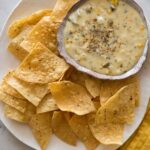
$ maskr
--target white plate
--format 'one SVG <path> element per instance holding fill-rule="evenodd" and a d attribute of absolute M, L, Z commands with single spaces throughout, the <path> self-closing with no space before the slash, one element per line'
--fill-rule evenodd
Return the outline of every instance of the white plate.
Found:
<path fill-rule="evenodd" d="M 2 32 L 1 38 L 0 41 L 0 79 L 2 79 L 5 73 L 10 69 L 16 68 L 18 64 L 18 63 L 14 57 L 7 51 L 7 47 L 9 40 L 7 36 L 7 30 L 10 23 L 18 18 L 28 15 L 37 10 L 45 8 L 49 8 L 54 6 L 55 0 L 22 0 L 16 7 L 11 14 Z M 150 52 L 147 58 L 147 60 L 145 64 L 140 73 L 141 83 L 141 102 L 140 106 L 136 109 L 136 116 L 135 121 L 133 125 L 127 126 L 125 127 L 124 138 L 124 142 L 130 137 L 137 128 L 141 122 L 144 116 L 149 99 L 150 95 L 150 65 Z M 8 129 L 14 136 L 27 145 L 35 149 L 39 150 L 40 148 L 34 138 L 29 127 L 25 125 L 20 124 L 14 121 L 8 119 L 4 116 L 3 111 L 3 106 L 0 102 L 0 118 L 1 120 Z M 85 149 L 83 145 L 79 142 L 77 146 L 78 147 L 73 147 L 66 144 L 61 141 L 54 136 L 53 136 L 48 147 L 48 150 L 52 150 L 50 149 L 57 150 L 81 150 Z M 117 148 L 114 146 L 104 146 L 102 145 L 96 149 L 102 150 L 106 149 L 113 150 Z M 150 1 L 144 0 L 140 1 L 137 2 L 140 2 L 144 7 L 144 8 L 149 5 L 150 5 Z"/>

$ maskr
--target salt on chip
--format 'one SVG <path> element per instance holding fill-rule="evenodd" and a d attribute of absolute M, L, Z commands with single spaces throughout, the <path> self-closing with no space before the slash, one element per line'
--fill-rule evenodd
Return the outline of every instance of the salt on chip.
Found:
<path fill-rule="evenodd" d="M 4 110 L 5 116 L 10 119 L 14 120 L 21 123 L 27 123 L 26 117 L 25 114 L 10 106 L 6 104 L 5 103 Z"/>
<path fill-rule="evenodd" d="M 57 1 L 56 5 L 50 17 L 49 16 L 45 17 L 43 17 L 39 23 L 35 26 L 31 32 L 32 33 L 29 33 L 26 39 L 21 43 L 21 47 L 25 49 L 32 50 L 35 45 L 38 42 L 42 43 L 44 45 L 48 48 L 53 52 L 58 54 L 57 43 L 57 31 L 63 19 L 66 15 L 69 10 L 77 0 L 70 0 L 68 1 L 61 0 Z"/>
<path fill-rule="evenodd" d="M 13 76 L 13 72 L 11 76 L 10 74 L 10 76 L 7 80 L 7 83 L 11 86 L 21 94 L 30 102 L 34 105 L 37 106 L 38 106 L 41 101 L 46 94 L 47 94 L 48 88 L 46 84 L 40 85 L 42 84 L 34 84 L 23 81 Z"/>
<path fill-rule="evenodd" d="M 12 42 L 11 40 L 8 46 L 8 50 L 18 59 L 22 61 L 29 53 L 29 51 L 25 49 L 20 46 L 21 42 L 24 40 L 27 35 L 32 29 L 34 27 L 30 26 L 27 26 L 22 32 L 13 39 L 12 38 Z"/>
<path fill-rule="evenodd" d="M 130 124 L 133 123 L 134 117 L 135 102 L 134 95 L 134 88 L 135 84 L 131 84 L 122 88 L 113 96 L 101 107 L 99 109 L 96 115 L 96 122 L 107 123 L 105 122 L 112 123 L 126 123 Z"/>
<path fill-rule="evenodd" d="M 60 58 L 53 53 L 43 45 L 41 43 L 37 43 L 33 50 L 31 52 L 24 60 L 19 67 L 15 72 L 15 75 L 22 80 L 26 81 L 26 82 L 46 84 L 47 83 L 59 80 L 64 73 L 69 69 L 69 65 L 61 58 Z"/>
<path fill-rule="evenodd" d="M 100 80 L 97 79 L 92 77 L 88 77 L 90 78 L 85 79 L 85 86 L 93 98 L 95 98 L 99 96 L 100 96 Z"/>
<path fill-rule="evenodd" d="M 35 137 L 41 148 L 41 150 L 46 150 L 47 147 L 52 134 L 51 122 L 52 114 L 50 113 L 45 113 L 41 114 L 37 114 L 33 115 L 29 123 L 30 128 L 31 127 L 33 134 Z"/>
<path fill-rule="evenodd" d="M 17 98 L 7 94 L 1 89 L 0 90 L 0 100 L 6 104 L 14 108 L 23 113 L 26 111 L 27 101 L 26 100 Z"/>
<path fill-rule="evenodd" d="M 95 108 L 93 103 L 89 94 L 84 87 L 81 86 L 72 82 L 68 81 L 62 81 L 60 82 L 54 82 L 49 84 L 49 87 L 53 97 L 54 97 L 57 105 L 60 110 L 65 111 L 72 112 L 78 115 L 84 115 L 89 113 L 95 111 Z"/>
<path fill-rule="evenodd" d="M 6 92 L 4 93 L 6 93 L 14 97 L 22 99 L 26 99 L 12 87 L 5 81 L 3 81 L 1 85 L 2 90 Z"/>
<path fill-rule="evenodd" d="M 58 110 L 58 106 L 56 104 L 55 100 L 52 96 L 51 94 L 47 94 L 42 100 L 38 106 L 37 109 L 37 113 L 43 113 L 53 111 Z"/>
<path fill-rule="evenodd" d="M 136 76 L 134 76 L 123 80 L 115 81 L 102 80 L 101 82 L 100 91 L 100 97 L 101 105 L 104 105 L 107 100 L 112 96 L 121 88 L 126 85 L 133 83 L 138 83 L 138 77 Z M 139 101 L 137 98 L 137 103 L 138 105 L 138 101 Z"/>
<path fill-rule="evenodd" d="M 25 27 L 29 25 L 33 25 L 37 24 L 42 17 L 46 16 L 50 16 L 52 11 L 53 10 L 47 9 L 43 9 L 45 10 L 41 10 L 34 13 L 30 16 L 28 16 L 24 18 L 18 20 L 12 23 L 9 28 L 8 33 L 9 37 L 12 38 L 16 37 Z"/>
<path fill-rule="evenodd" d="M 77 139 L 76 135 L 73 132 L 68 123 L 68 122 L 65 117 L 63 113 L 64 112 L 59 111 L 55 111 L 53 114 L 52 121 L 52 128 L 55 135 L 60 139 L 66 143 L 72 145 L 76 145 Z"/>
<path fill-rule="evenodd" d="M 87 116 L 79 116 L 75 115 L 70 119 L 69 123 L 72 129 L 79 139 L 83 142 L 87 149 L 88 150 L 94 150 L 99 144 L 99 143 L 92 134 L 92 133 L 88 125 L 88 121 L 86 117 Z"/>

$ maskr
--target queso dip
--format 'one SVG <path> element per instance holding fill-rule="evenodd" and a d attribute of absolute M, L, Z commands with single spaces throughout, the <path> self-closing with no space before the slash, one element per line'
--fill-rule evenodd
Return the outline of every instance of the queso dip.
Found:
<path fill-rule="evenodd" d="M 78 9 L 71 13 L 71 14 L 66 22 L 66 24 L 63 35 L 64 35 L 64 41 L 65 48 L 68 54 L 79 64 L 89 69 L 99 73 L 110 75 L 117 75 L 122 74 L 133 68 L 136 63 L 137 63 L 143 52 L 144 47 L 147 39 L 147 29 L 141 17 L 137 11 L 131 6 L 125 2 L 120 0 L 118 6 L 112 6 L 108 0 L 88 0 L 78 8 Z"/>

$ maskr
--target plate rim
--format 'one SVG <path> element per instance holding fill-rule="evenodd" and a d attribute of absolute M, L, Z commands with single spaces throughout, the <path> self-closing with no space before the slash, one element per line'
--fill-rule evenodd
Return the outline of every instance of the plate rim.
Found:
<path fill-rule="evenodd" d="M 5 21 L 5 22 L 2 27 L 2 29 L 0 33 L 0 45 L 2 41 L 3 34 L 5 34 L 6 28 L 7 25 L 9 20 L 13 15 L 14 14 L 16 9 L 23 3 L 28 0 L 19 0 L 19 3 L 18 1 L 14 7 L 13 7 Z M 18 140 L 24 144 L 34 149 L 35 149 L 34 145 L 32 145 L 28 143 L 27 142 L 20 139 L 19 138 L 13 131 L 9 129 L 8 125 L 5 123 L 4 122 L 0 114 L 0 119 L 9 132 Z M 128 138 L 128 139 L 125 140 L 125 142 L 123 142 L 123 144 L 131 137 L 138 128 L 139 126 L 143 120 L 146 113 L 147 108 L 149 101 L 149 100 L 148 98 L 146 105 L 146 109 L 144 110 L 143 117 L 142 117 L 140 122 L 138 123 L 139 125 L 138 124 L 137 128 L 135 128 L 133 132 Z M 0 105 L 4 105 L 2 104 L 0 103 Z"/>

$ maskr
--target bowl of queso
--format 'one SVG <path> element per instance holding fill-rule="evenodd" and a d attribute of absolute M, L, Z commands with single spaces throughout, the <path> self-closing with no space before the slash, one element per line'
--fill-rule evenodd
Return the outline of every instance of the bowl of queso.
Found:
<path fill-rule="evenodd" d="M 120 0 L 117 5 L 113 5 L 107 0 L 81 0 L 75 4 L 64 19 L 59 29 L 58 34 L 58 47 L 60 54 L 64 57 L 66 61 L 80 71 L 88 74 L 100 79 L 109 79 L 113 80 L 118 79 L 123 79 L 135 74 L 141 69 L 146 57 L 148 49 L 148 23 L 142 9 L 135 1 L 131 0 Z"/>

